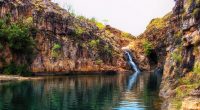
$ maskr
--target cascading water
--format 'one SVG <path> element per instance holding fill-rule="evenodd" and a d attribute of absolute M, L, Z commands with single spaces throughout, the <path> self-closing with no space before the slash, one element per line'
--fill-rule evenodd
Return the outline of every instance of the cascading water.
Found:
<path fill-rule="evenodd" d="M 133 75 L 131 75 L 129 80 L 127 89 L 128 91 L 131 90 L 131 89 L 136 81 L 137 81 L 137 78 L 140 72 L 140 71 L 136 64 L 134 63 L 130 54 L 128 51 L 125 51 L 125 55 L 127 56 L 128 62 L 131 67 L 135 72 Z"/>
<path fill-rule="evenodd" d="M 125 56 L 126 54 L 128 58 L 128 62 L 132 69 L 134 69 L 135 73 L 140 73 L 140 71 L 135 63 L 134 63 L 130 54 L 128 51 L 125 51 Z"/>

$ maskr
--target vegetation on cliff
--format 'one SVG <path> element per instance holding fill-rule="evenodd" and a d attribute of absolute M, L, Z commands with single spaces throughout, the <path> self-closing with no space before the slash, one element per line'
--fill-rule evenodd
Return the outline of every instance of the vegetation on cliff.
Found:
<path fill-rule="evenodd" d="M 32 32 L 33 28 L 31 27 L 30 20 L 23 22 L 25 21 L 20 20 L 16 22 L 11 22 L 10 18 L 11 18 L 10 14 L 7 14 L 6 17 L 0 19 L 0 41 L 1 51 L 4 52 L 5 50 L 7 45 L 11 51 L 12 56 L 21 57 L 19 56 L 24 56 L 25 59 L 30 63 L 32 59 L 33 54 L 35 45 L 35 43 L 32 36 Z M 30 73 L 27 71 L 28 67 L 26 64 L 18 64 L 18 67 L 14 60 L 10 62 L 9 63 L 5 61 L 5 54 L 1 56 L 1 61 L 3 62 L 3 66 L 2 71 L 4 74 L 13 74 L 26 75 Z"/>
<path fill-rule="evenodd" d="M 1 29 L 3 34 L 7 34 L 2 39 L 6 39 L 1 41 L 0 49 L 6 49 L 0 53 L 1 60 L 0 63 L 0 67 L 3 71 L 5 67 L 14 62 L 11 66 L 15 64 L 17 65 L 21 64 L 26 65 L 31 72 L 38 73 L 45 72 L 43 73 L 53 72 L 55 73 L 60 72 L 65 73 L 70 73 L 70 71 L 108 71 L 112 70 L 117 71 L 126 69 L 126 62 L 123 56 L 122 47 L 127 45 L 132 40 L 134 36 L 99 22 L 95 19 L 89 19 L 82 16 L 75 15 L 72 11 L 66 10 L 61 8 L 56 4 L 48 0 L 17 0 L 19 1 L 11 0 L 3 0 L 5 1 L 0 1 L 1 5 L 0 14 L 0 18 L 3 19 L 7 12 L 10 13 L 10 23 Z M 6 13 L 3 12 L 6 10 Z"/>

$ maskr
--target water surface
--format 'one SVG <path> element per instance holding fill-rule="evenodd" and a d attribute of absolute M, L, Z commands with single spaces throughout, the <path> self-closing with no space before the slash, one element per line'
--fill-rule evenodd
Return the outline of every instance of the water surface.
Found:
<path fill-rule="evenodd" d="M 150 73 L 142 73 L 138 75 L 134 74 L 128 74 L 106 75 L 88 75 L 70 76 L 48 77 L 44 77 L 43 79 L 37 80 L 19 82 L 15 82 L 3 84 L 0 84 L 0 110 L 159 110 L 162 103 L 161 99 L 158 96 L 158 75 L 150 75 Z"/>

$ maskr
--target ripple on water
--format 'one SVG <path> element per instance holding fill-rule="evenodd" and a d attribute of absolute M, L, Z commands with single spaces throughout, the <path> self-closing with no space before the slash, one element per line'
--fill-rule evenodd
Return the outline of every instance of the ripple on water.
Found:
<path fill-rule="evenodd" d="M 0 110 L 157 110 L 154 108 L 159 108 L 160 104 L 158 94 L 155 94 L 155 92 L 148 89 L 147 88 L 149 73 L 145 74 L 142 74 L 139 76 L 137 81 L 133 84 L 131 89 L 127 90 L 128 83 L 130 78 L 133 74 L 108 75 L 110 76 L 105 75 L 89 76 L 67 76 L 39 79 L 41 80 L 26 81 L 8 84 L 4 84 L 0 85 Z"/>

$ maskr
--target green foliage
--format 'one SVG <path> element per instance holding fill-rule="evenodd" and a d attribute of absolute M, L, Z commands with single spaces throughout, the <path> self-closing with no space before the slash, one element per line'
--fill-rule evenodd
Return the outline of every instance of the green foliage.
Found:
<path fill-rule="evenodd" d="M 122 32 L 121 36 L 124 37 L 132 39 L 134 39 L 134 38 L 131 34 L 126 32 Z"/>
<path fill-rule="evenodd" d="M 104 53 L 112 54 L 113 52 L 112 53 L 112 49 L 109 45 L 105 45 L 103 49 Z"/>
<path fill-rule="evenodd" d="M 59 57 L 59 50 L 61 49 L 61 45 L 56 43 L 55 43 L 52 48 L 52 57 L 55 58 Z"/>
<path fill-rule="evenodd" d="M 76 26 L 75 33 L 77 36 L 81 36 L 84 32 L 84 29 L 79 26 Z"/>
<path fill-rule="evenodd" d="M 33 21 L 34 20 L 30 17 L 24 20 L 19 20 L 19 21 L 14 23 L 10 22 L 10 19 L 11 15 L 9 14 L 4 17 L 5 18 L 0 19 L 0 49 L 3 49 L 4 47 L 2 44 L 2 43 L 8 45 L 12 53 L 13 54 L 17 55 L 21 55 L 25 56 L 26 59 L 27 57 L 27 61 L 30 61 L 31 56 L 32 57 L 35 44 L 33 39 L 32 36 L 31 29 L 30 31 Z M 29 75 L 29 73 L 26 65 L 16 65 L 16 63 L 14 61 L 7 65 L 6 63 L 2 64 L 5 65 L 6 65 L 3 69 L 3 73 L 6 74 L 12 74 L 25 75 L 23 76 Z M 1 59 L 2 63 L 6 61 L 3 59 Z M 4 58 L 5 57 L 3 55 L 2 58 Z"/>
<path fill-rule="evenodd" d="M 55 51 L 60 49 L 61 47 L 61 45 L 56 43 L 55 43 L 52 49 Z"/>
<path fill-rule="evenodd" d="M 92 18 L 89 20 L 93 23 L 95 23 L 97 27 L 101 30 L 105 28 L 105 25 L 102 23 L 97 21 L 96 18 Z M 106 19 L 105 21 L 107 21 Z"/>
<path fill-rule="evenodd" d="M 200 62 L 196 62 L 193 69 L 193 72 L 197 74 L 200 74 Z"/>
<path fill-rule="evenodd" d="M 33 24 L 33 17 L 29 17 L 26 19 L 24 19 L 23 23 L 28 26 L 32 26 Z"/>
<path fill-rule="evenodd" d="M 34 42 L 30 34 L 29 28 L 27 27 L 22 27 L 17 24 L 12 24 L 12 25 L 8 27 L 6 31 L 7 39 L 9 46 L 13 53 L 17 53 L 30 54 L 33 52 Z"/>
<path fill-rule="evenodd" d="M 0 40 L 6 42 L 9 46 L 9 47 L 11 50 L 13 54 L 32 54 L 34 45 L 34 43 L 33 39 L 31 35 L 30 28 L 25 24 L 20 22 L 7 25 L 5 21 L 6 20 L 0 19 Z"/>
<path fill-rule="evenodd" d="M 150 42 L 146 40 L 146 41 L 143 42 L 143 48 L 146 56 L 148 56 L 152 53 L 153 49 L 153 44 Z"/>
<path fill-rule="evenodd" d="M 91 22 L 96 23 L 97 22 L 96 17 L 95 19 L 94 17 L 90 19 Z"/>
<path fill-rule="evenodd" d="M 103 63 L 104 62 L 100 59 L 97 59 L 96 62 L 97 65 L 99 65 Z"/>
<path fill-rule="evenodd" d="M 3 74 L 7 74 L 18 75 L 26 76 L 30 76 L 32 74 L 28 71 L 27 67 L 28 69 L 27 65 L 17 65 L 13 62 L 10 63 L 10 64 L 3 68 Z"/>
<path fill-rule="evenodd" d="M 76 17 L 80 20 L 85 20 L 87 19 L 83 16 L 78 16 Z"/>
<path fill-rule="evenodd" d="M 99 22 L 96 22 L 96 26 L 101 30 L 105 28 L 105 25 Z"/>
<path fill-rule="evenodd" d="M 0 19 L 0 39 L 1 41 L 5 41 L 6 39 L 6 35 L 5 30 L 6 32 L 7 26 L 6 28 L 7 25 L 5 21 L 5 20 Z"/>
<path fill-rule="evenodd" d="M 192 79 L 184 78 L 180 78 L 179 81 L 180 84 L 183 85 L 190 85 L 192 83 L 191 80 Z"/>
<path fill-rule="evenodd" d="M 178 110 L 180 110 L 182 105 L 182 100 L 178 99 L 172 99 L 172 103 L 173 107 L 177 109 Z"/>
<path fill-rule="evenodd" d="M 98 39 L 96 40 L 92 40 L 89 42 L 89 46 L 92 48 L 96 48 L 99 44 L 100 40 Z"/>
<path fill-rule="evenodd" d="M 4 28 L 6 24 L 4 20 L 0 19 L 0 29 Z"/>
<path fill-rule="evenodd" d="M 182 57 L 180 53 L 176 52 L 174 52 L 170 55 L 172 55 L 172 59 L 180 63 L 182 61 Z"/>
<path fill-rule="evenodd" d="M 165 27 L 166 26 L 166 22 L 161 18 L 155 18 L 157 19 L 153 19 L 147 27 L 147 29 L 151 29 L 150 30 L 154 28 L 159 29 L 161 29 Z"/>

